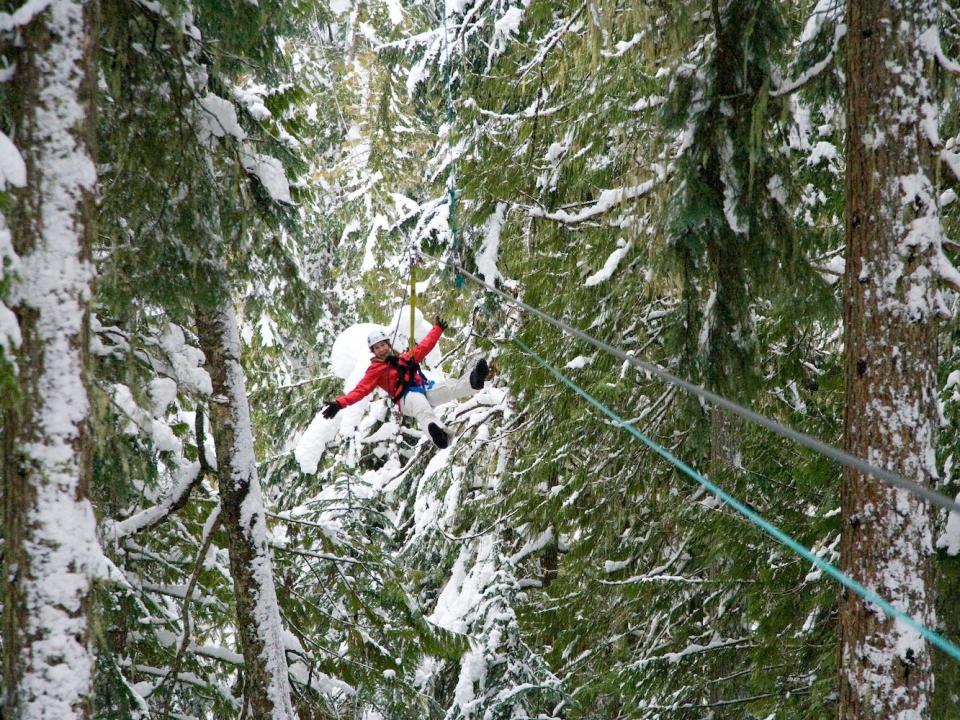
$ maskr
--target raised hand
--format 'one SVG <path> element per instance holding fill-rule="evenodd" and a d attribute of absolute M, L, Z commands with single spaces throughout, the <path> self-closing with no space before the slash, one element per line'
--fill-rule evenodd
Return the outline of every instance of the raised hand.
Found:
<path fill-rule="evenodd" d="M 327 419 L 331 419 L 342 409 L 339 404 L 335 401 L 327 401 L 327 406 L 323 409 L 322 413 L 323 417 Z"/>

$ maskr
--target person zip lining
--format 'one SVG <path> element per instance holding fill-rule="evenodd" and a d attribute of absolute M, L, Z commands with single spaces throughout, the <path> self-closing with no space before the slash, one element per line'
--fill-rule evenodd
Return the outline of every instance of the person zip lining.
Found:
<path fill-rule="evenodd" d="M 362 379 L 349 393 L 327 402 L 322 414 L 324 418 L 331 419 L 342 409 L 358 402 L 379 387 L 388 393 L 403 415 L 414 418 L 439 448 L 446 448 L 450 441 L 450 432 L 434 413 L 434 407 L 456 400 L 463 400 L 479 391 L 490 373 L 490 368 L 485 358 L 481 358 L 472 370 L 456 380 L 435 382 L 427 379 L 419 365 L 435 346 L 448 325 L 438 316 L 429 332 L 413 349 L 397 354 L 385 329 L 379 328 L 371 331 L 367 339 L 369 347 L 374 356 Z"/>

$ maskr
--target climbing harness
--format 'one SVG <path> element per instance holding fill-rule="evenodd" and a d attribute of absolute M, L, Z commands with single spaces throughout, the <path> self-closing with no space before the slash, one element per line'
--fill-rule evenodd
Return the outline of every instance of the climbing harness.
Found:
<path fill-rule="evenodd" d="M 418 362 L 412 358 L 406 358 L 390 355 L 385 361 L 398 371 L 401 387 L 392 399 L 397 404 L 408 391 L 425 392 L 424 388 L 428 389 L 433 386 L 433 381 L 427 381 Z"/>
<path fill-rule="evenodd" d="M 436 382 L 432 380 L 428 380 L 425 384 L 417 385 L 408 387 L 405 393 L 410 392 L 414 392 L 426 395 L 429 390 L 432 390 Z"/>

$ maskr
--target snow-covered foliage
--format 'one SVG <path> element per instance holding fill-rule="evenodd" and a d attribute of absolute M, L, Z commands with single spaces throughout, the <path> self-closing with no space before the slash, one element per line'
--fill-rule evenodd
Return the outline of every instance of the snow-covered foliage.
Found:
<path fill-rule="evenodd" d="M 257 631 L 268 640 L 271 690 L 300 718 L 479 720 L 746 717 L 804 720 L 837 714 L 836 589 L 828 579 L 748 527 L 571 395 L 508 341 L 516 335 L 651 436 L 832 562 L 840 554 L 840 471 L 834 464 L 738 422 L 486 295 L 436 265 L 428 256 L 453 255 L 486 281 L 569 323 L 834 444 L 843 432 L 844 98 L 845 2 L 835 0 L 563 3 L 556 0 L 256 2 L 101 2 L 98 109 L 99 216 L 90 346 L 94 476 L 91 490 L 106 560 L 96 594 L 96 717 L 249 717 L 251 703 L 220 473 L 210 412 L 228 399 L 215 391 L 196 318 L 235 304 L 240 358 L 252 436 L 241 442 L 251 498 L 243 518 L 254 530 L 264 594 Z M 926 468 L 940 470 L 939 489 L 956 496 L 960 386 L 955 277 L 949 264 L 957 231 L 958 111 L 953 63 L 960 45 L 960 19 L 947 3 L 936 34 L 928 27 L 921 47 L 944 71 L 937 81 L 938 114 L 923 119 L 943 172 L 887 189 L 919 201 L 910 248 L 938 246 L 940 283 L 904 265 L 898 278 L 917 284 L 915 312 L 943 316 L 939 381 L 942 433 Z M 326 401 L 353 387 L 370 361 L 365 335 L 378 325 L 408 345 L 410 258 L 416 254 L 416 338 L 441 314 L 451 325 L 423 367 L 431 378 L 457 377 L 487 356 L 499 372 L 476 397 L 437 410 L 454 433 L 452 446 L 440 451 L 379 392 L 328 420 L 319 415 Z M 0 224 L 0 393 L 16 385 L 10 358 L 21 343 L 10 292 L 24 262 L 6 225 Z M 960 638 L 960 616 L 948 600 L 960 587 L 960 528 L 944 515 L 934 524 L 942 631 Z M 10 128 L 0 125 L 0 208 L 6 213 L 23 181 L 25 151 Z M 934 717 L 956 715 L 960 670 L 938 660 Z M 17 72 L 13 62 L 0 65 L 3 81 Z"/>
<path fill-rule="evenodd" d="M 349 145 L 364 152 L 344 160 L 345 172 L 375 179 L 362 217 L 343 202 L 350 225 L 342 237 L 344 262 L 367 273 L 363 301 L 349 293 L 360 320 L 385 320 L 402 293 L 407 242 L 439 255 L 451 245 L 445 184 L 454 170 L 464 259 L 485 279 L 522 294 L 527 302 L 822 437 L 836 437 L 841 427 L 838 271 L 842 273 L 843 157 L 842 69 L 836 60 L 845 32 L 842 3 L 703 3 L 673 7 L 668 21 L 658 9 L 634 4 L 448 3 L 445 24 L 415 4 L 400 29 L 369 15 L 365 39 L 379 53 L 380 65 L 363 67 L 363 88 L 378 88 L 357 105 L 364 117 L 376 106 L 379 124 L 357 123 Z M 801 563 L 772 547 L 593 418 L 513 352 L 499 359 L 526 424 L 498 485 L 501 552 L 515 557 L 520 593 L 511 600 L 523 639 L 563 681 L 568 717 L 652 717 L 731 706 L 759 717 L 802 717 L 834 713 L 833 587 Z M 838 469 L 711 411 L 570 341 L 475 296 L 463 320 L 480 345 L 517 329 L 530 344 L 574 373 L 578 381 L 834 561 L 838 552 Z M 381 138 L 416 137 L 432 113 L 437 136 L 420 167 L 432 190 L 418 180 L 411 192 L 402 151 L 372 149 Z M 467 586 L 482 573 L 478 553 L 448 554 L 447 573 L 428 572 L 439 609 L 458 574 Z M 451 682 L 468 704 L 480 696 L 475 647 Z M 429 267 L 420 271 L 435 302 L 463 306 L 444 275 Z M 480 487 L 456 537 L 484 530 Z M 414 514 L 436 519 L 447 505 L 420 498 Z M 390 190 L 418 202 L 407 214 L 390 199 Z M 515 440 L 490 420 L 492 436 Z M 404 144 L 419 162 L 420 144 Z"/>

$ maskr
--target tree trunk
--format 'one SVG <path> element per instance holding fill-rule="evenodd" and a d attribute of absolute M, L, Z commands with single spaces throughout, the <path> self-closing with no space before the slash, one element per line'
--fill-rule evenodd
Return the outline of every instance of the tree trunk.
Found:
<path fill-rule="evenodd" d="M 742 467 L 741 444 L 744 423 L 740 418 L 716 406 L 711 406 L 710 410 L 711 426 L 711 451 L 710 464 L 711 472 L 716 473 L 724 471 L 736 471 Z"/>
<path fill-rule="evenodd" d="M 935 107 L 920 38 L 924 30 L 937 27 L 936 0 L 891 3 L 884 0 L 850 0 L 847 9 L 847 151 L 846 218 L 847 257 L 844 281 L 845 378 L 846 382 L 845 447 L 849 452 L 925 485 L 936 476 L 934 445 L 938 423 L 936 374 L 937 354 L 937 317 L 943 307 L 935 283 L 941 236 L 936 198 L 931 182 L 932 151 L 924 129 L 935 128 Z M 843 470 L 841 562 L 844 571 L 926 625 L 934 625 L 930 510 L 922 501 L 847 468 Z M 917 633 L 893 621 L 848 591 L 843 591 L 839 612 L 840 718 L 929 717 L 933 683 L 930 648 Z"/>
<path fill-rule="evenodd" d="M 221 523 L 228 537 L 230 563 L 236 597 L 238 634 L 245 665 L 245 692 L 253 717 L 286 720 L 295 717 L 291 702 L 287 667 L 260 486 L 256 467 L 249 409 L 240 357 L 240 342 L 235 312 L 228 299 L 221 308 L 213 312 L 197 310 L 198 335 L 213 385 L 210 419 L 216 450 L 218 478 L 221 501 Z"/>
<path fill-rule="evenodd" d="M 736 141 L 739 123 L 749 122 L 755 94 L 740 69 L 745 64 L 743 47 L 747 44 L 744 26 L 736 21 L 738 14 L 734 2 L 711 1 L 711 11 L 716 41 L 716 57 L 714 61 L 715 113 L 719 130 L 709 155 L 703 160 L 703 181 L 712 190 L 718 213 L 726 216 L 724 222 L 705 234 L 707 257 L 713 281 L 714 293 L 704 321 L 709 323 L 706 375 L 707 385 L 712 391 L 741 401 L 749 396 L 750 378 L 755 358 L 754 330 L 750 314 L 751 294 L 744 255 L 750 230 L 746 226 L 734 231 L 732 218 L 743 203 L 746 183 L 734 161 L 731 148 Z M 736 418 L 716 409 L 711 410 L 711 470 L 736 469 L 739 465 L 742 428 Z"/>
<path fill-rule="evenodd" d="M 4 718 L 80 718 L 89 716 L 93 665 L 89 627 L 92 580 L 100 558 L 94 515 L 88 496 L 91 469 L 90 412 L 86 382 L 89 301 L 94 273 L 91 256 L 96 169 L 92 158 L 95 84 L 92 4 L 78 0 L 59 0 L 31 18 L 20 18 L 20 41 L 14 49 L 16 69 L 11 95 L 15 143 L 20 147 L 27 171 L 27 185 L 16 194 L 10 222 L 18 266 L 10 303 L 18 322 L 21 343 L 14 354 L 18 373 L 16 397 L 7 399 L 3 438 L 3 463 L 5 530 L 4 565 Z"/>

